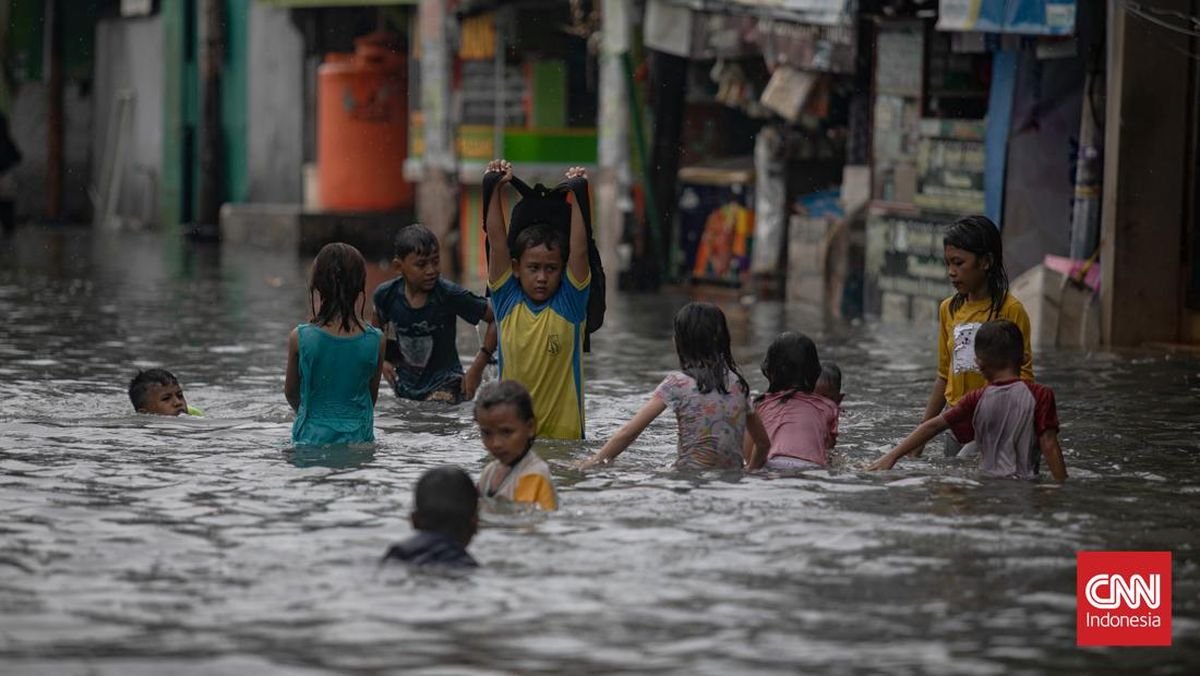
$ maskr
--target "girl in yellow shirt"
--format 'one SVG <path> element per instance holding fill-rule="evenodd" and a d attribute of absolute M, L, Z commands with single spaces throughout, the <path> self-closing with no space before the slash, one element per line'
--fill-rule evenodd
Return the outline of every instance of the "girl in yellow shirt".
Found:
<path fill-rule="evenodd" d="M 1034 381 L 1029 318 L 1022 304 L 1008 292 L 1009 284 L 1003 262 L 1002 239 L 998 227 L 984 215 L 974 215 L 960 219 L 948 228 L 943 241 L 948 277 L 956 293 L 942 302 L 939 310 L 938 369 L 923 420 L 935 418 L 947 406 L 953 406 L 968 392 L 984 387 L 988 383 L 975 363 L 974 342 L 975 333 L 983 323 L 995 319 L 1008 319 L 1021 329 L 1026 354 L 1020 370 L 1021 379 Z M 947 433 L 945 455 L 952 458 L 962 448 L 954 437 Z M 919 455 L 922 449 L 918 448 L 913 455 Z"/>

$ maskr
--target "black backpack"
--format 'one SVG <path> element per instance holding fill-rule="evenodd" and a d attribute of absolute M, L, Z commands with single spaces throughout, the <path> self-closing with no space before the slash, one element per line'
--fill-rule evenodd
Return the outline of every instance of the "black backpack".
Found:
<path fill-rule="evenodd" d="M 576 201 L 580 208 L 588 240 L 588 258 L 591 271 L 591 281 L 587 313 L 587 332 L 584 338 L 584 351 L 590 353 L 590 334 L 602 327 L 606 310 L 606 279 L 599 252 L 594 239 L 591 221 L 588 181 L 582 178 L 569 179 L 550 189 L 539 183 L 532 187 L 513 176 L 511 183 L 521 196 L 521 200 L 513 206 L 506 239 L 511 250 L 515 247 L 516 237 L 526 228 L 533 225 L 546 223 L 563 230 L 569 248 L 571 206 L 566 202 L 568 193 L 573 193 Z M 501 173 L 489 173 L 483 178 L 483 196 L 484 230 L 486 236 L 486 214 Z M 487 256 L 490 261 L 490 246 L 486 246 Z"/>

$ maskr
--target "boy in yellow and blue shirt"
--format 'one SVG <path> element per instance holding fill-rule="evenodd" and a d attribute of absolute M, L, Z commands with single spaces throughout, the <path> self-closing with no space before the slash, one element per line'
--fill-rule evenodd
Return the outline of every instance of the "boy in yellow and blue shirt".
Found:
<path fill-rule="evenodd" d="M 496 189 L 486 207 L 485 225 L 491 252 L 489 263 L 489 284 L 494 312 L 499 328 L 499 378 L 515 380 L 525 385 L 533 396 L 538 437 L 560 439 L 581 439 L 584 435 L 584 408 L 582 358 L 591 280 L 587 234 L 578 202 L 572 201 L 569 239 L 551 223 L 529 225 L 518 234 L 510 251 L 500 191 Z M 511 182 L 512 168 L 510 163 L 498 159 L 489 164 L 485 173 L 500 173 L 498 187 Z M 586 181 L 586 172 L 577 166 L 566 173 L 568 181 Z"/>

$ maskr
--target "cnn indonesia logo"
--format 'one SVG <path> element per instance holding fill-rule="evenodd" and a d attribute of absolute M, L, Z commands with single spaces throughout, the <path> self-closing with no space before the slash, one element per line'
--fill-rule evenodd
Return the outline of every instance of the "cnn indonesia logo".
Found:
<path fill-rule="evenodd" d="M 1077 644 L 1082 646 L 1171 646 L 1171 552 L 1077 552 Z"/>

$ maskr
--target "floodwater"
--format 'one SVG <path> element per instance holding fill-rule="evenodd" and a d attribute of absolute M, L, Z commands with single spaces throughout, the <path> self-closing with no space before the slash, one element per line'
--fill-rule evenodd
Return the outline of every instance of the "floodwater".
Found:
<path fill-rule="evenodd" d="M 984 674 L 1121 671 L 1197 673 L 1200 646 L 1200 358 L 1153 352 L 1037 354 L 1038 379 L 1057 390 L 1069 483 L 987 480 L 932 451 L 890 473 L 866 474 L 861 469 L 916 424 L 932 377 L 932 327 L 828 325 L 813 312 L 772 303 L 727 304 L 738 357 L 756 390 L 764 385 L 756 365 L 772 336 L 784 329 L 808 331 L 845 372 L 843 432 L 833 469 L 801 476 L 672 473 L 675 422 L 665 415 L 612 467 L 585 474 L 570 469 L 634 412 L 674 361 L 668 316 L 686 299 L 669 295 L 615 299 L 586 366 L 588 442 L 539 446 L 556 474 L 563 510 L 542 520 L 492 518 L 470 548 L 484 567 L 465 578 L 376 566 L 389 543 L 408 537 L 411 488 L 423 469 L 455 462 L 476 476 L 486 460 L 468 408 L 404 403 L 381 391 L 374 450 L 298 452 L 289 449 L 290 410 L 282 396 L 286 335 L 305 315 L 304 259 L 256 250 L 195 246 L 152 235 L 94 236 L 83 230 L 23 230 L 0 247 L 0 672 L 86 674 L 397 673 L 795 673 Z M 1173 648 L 1077 648 L 1075 644 L 1075 555 L 1079 550 L 1172 550 L 1174 557 Z M 173 369 L 204 419 L 167 419 L 132 415 L 124 389 L 137 367 Z M 476 335 L 463 329 L 461 347 L 473 352 Z"/>

